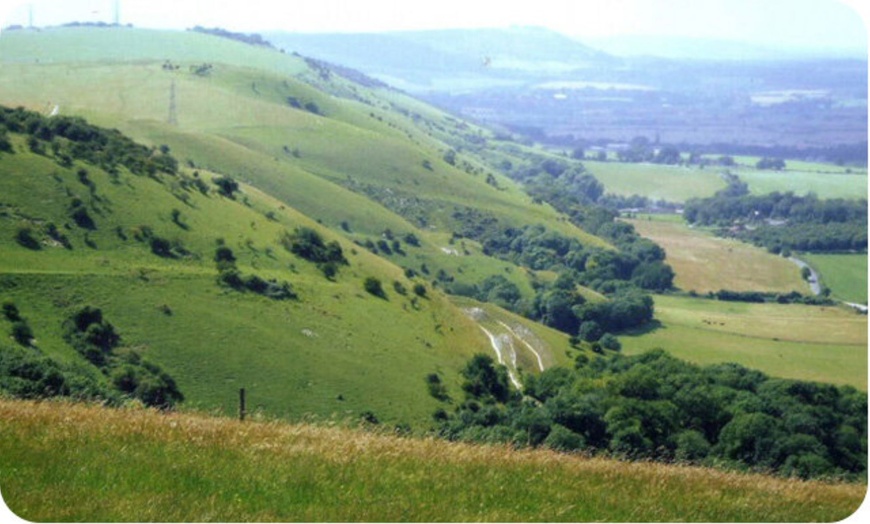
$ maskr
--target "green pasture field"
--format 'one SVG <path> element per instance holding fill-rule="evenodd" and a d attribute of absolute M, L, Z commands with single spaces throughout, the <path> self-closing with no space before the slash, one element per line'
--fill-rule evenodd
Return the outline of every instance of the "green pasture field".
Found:
<path fill-rule="evenodd" d="M 703 293 L 725 289 L 739 291 L 789 292 L 794 290 L 805 293 L 809 292 L 808 286 L 801 278 L 799 268 L 785 258 L 770 254 L 765 250 L 736 240 L 719 238 L 706 231 L 689 227 L 685 222 L 670 219 L 677 215 L 657 215 L 648 219 L 640 218 L 628 220 L 642 236 L 649 238 L 663 247 L 667 255 L 666 261 L 675 271 L 674 285 L 681 290 Z"/>
<path fill-rule="evenodd" d="M 867 304 L 868 274 L 868 263 L 867 254 L 801 254 L 800 257 L 813 267 L 820 275 L 822 284 L 831 289 L 833 297 L 849 302 L 863 304 Z"/>
<path fill-rule="evenodd" d="M 781 171 L 751 169 L 740 169 L 735 171 L 742 181 L 747 183 L 752 194 L 762 195 L 774 192 L 792 192 L 798 195 L 805 195 L 811 192 L 824 199 L 837 198 L 855 199 L 862 198 L 867 198 L 868 190 L 867 173 L 855 174 L 820 172 L 808 170 L 794 170 L 790 169 Z"/>
<path fill-rule="evenodd" d="M 845 307 L 739 303 L 687 297 L 657 295 L 655 299 L 655 317 L 658 324 L 640 332 L 619 337 L 625 353 L 636 354 L 655 348 L 662 348 L 677 357 L 702 364 L 733 362 L 762 371 L 772 376 L 850 385 L 867 390 L 867 318 Z"/>
<path fill-rule="evenodd" d="M 604 184 L 607 192 L 625 196 L 642 195 L 654 200 L 664 200 L 674 202 L 683 202 L 691 198 L 702 198 L 711 196 L 717 191 L 725 187 L 725 183 L 715 170 L 704 170 L 692 168 L 643 163 L 600 162 L 586 160 L 583 165 Z"/>
<path fill-rule="evenodd" d="M 756 474 L 739 474 L 693 467 L 586 457 L 544 450 L 515 450 L 507 446 L 488 446 L 451 443 L 436 439 L 403 438 L 360 429 L 217 418 L 181 413 L 160 414 L 149 410 L 115 409 L 47 402 L 0 401 L 0 467 L 4 501 L 20 518 L 32 521 L 185 521 L 264 522 L 277 521 L 502 522 L 673 521 L 794 522 L 843 520 L 860 508 L 867 485 L 783 479 Z"/>
<path fill-rule="evenodd" d="M 649 197 L 653 200 L 662 199 L 673 202 L 683 202 L 691 198 L 703 198 L 712 196 L 717 191 L 724 188 L 725 184 L 720 174 L 725 168 L 711 167 L 705 168 L 672 166 L 644 163 L 623 163 L 616 161 L 600 162 L 586 159 L 583 165 L 604 184 L 607 192 L 627 196 L 637 194 Z M 787 161 L 787 169 L 782 171 L 760 170 L 754 168 L 756 160 L 750 157 L 734 157 L 739 166 L 730 170 L 748 184 L 751 193 L 760 195 L 775 192 L 792 192 L 799 195 L 814 193 L 820 198 L 866 198 L 868 193 L 867 170 L 826 164 L 792 161 Z"/>
<path fill-rule="evenodd" d="M 840 166 L 832 163 L 818 162 L 812 162 L 789 159 L 783 159 L 786 163 L 786 169 L 788 170 L 835 174 L 867 174 L 867 168 L 848 166 Z M 754 168 L 761 159 L 761 157 L 742 155 L 737 155 L 732 157 L 738 166 Z"/>

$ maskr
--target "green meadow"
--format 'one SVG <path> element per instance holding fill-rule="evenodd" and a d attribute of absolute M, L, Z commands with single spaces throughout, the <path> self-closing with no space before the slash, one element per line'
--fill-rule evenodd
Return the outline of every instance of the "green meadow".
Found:
<path fill-rule="evenodd" d="M 625 353 L 636 354 L 654 348 L 663 348 L 677 357 L 702 364 L 734 362 L 763 371 L 771 376 L 851 385 L 863 390 L 867 390 L 867 318 L 845 307 L 739 303 L 688 297 L 657 295 L 655 299 L 657 325 L 636 333 L 619 337 Z"/>
<path fill-rule="evenodd" d="M 607 192 L 625 196 L 642 195 L 654 200 L 664 200 L 674 202 L 682 202 L 691 198 L 701 198 L 713 195 L 716 191 L 725 188 L 725 183 L 715 170 L 703 170 L 691 167 L 683 167 L 646 163 L 601 162 L 585 160 L 584 164 L 589 171 L 604 184 Z"/>
<path fill-rule="evenodd" d="M 822 199 L 839 198 L 855 199 L 868 197 L 867 173 L 822 172 L 789 167 L 787 170 L 781 171 L 746 169 L 740 169 L 735 172 L 743 181 L 747 183 L 752 194 L 766 194 L 774 192 L 784 193 L 790 191 L 798 195 L 805 195 L 809 193 L 814 193 Z M 787 165 L 791 165 L 791 161 L 787 161 Z"/>
<path fill-rule="evenodd" d="M 800 256 L 819 273 L 822 284 L 829 288 L 834 297 L 849 302 L 867 304 L 868 275 L 867 254 L 801 254 Z"/>
<path fill-rule="evenodd" d="M 709 197 L 726 186 L 721 176 L 725 168 L 713 167 L 704 168 L 661 165 L 649 163 L 624 163 L 612 160 L 607 162 L 585 160 L 583 165 L 605 185 L 606 191 L 614 194 L 628 196 L 636 194 L 646 196 L 653 200 L 661 199 L 673 202 L 683 202 L 688 199 Z M 750 157 L 739 157 L 737 166 L 730 170 L 748 184 L 750 192 L 754 194 L 767 194 L 773 192 L 792 192 L 799 195 L 814 193 L 820 198 L 866 198 L 868 190 L 867 174 L 865 170 L 826 164 L 803 162 L 787 160 L 787 169 L 782 171 L 756 169 Z"/>

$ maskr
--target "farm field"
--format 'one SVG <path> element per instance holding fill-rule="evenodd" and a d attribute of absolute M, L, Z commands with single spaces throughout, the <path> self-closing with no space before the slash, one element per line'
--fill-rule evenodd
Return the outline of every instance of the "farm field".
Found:
<path fill-rule="evenodd" d="M 703 468 L 592 458 L 543 450 L 525 451 L 503 446 L 468 445 L 435 439 L 403 438 L 357 429 L 248 420 L 244 422 L 182 413 L 161 414 L 148 410 L 112 410 L 86 405 L 0 400 L 0 448 L 0 471 L 4 472 L 3 495 L 19 518 L 35 521 L 392 521 L 401 522 L 476 521 L 631 521 L 838 521 L 858 510 L 866 491 L 866 485 L 791 480 L 754 474 L 737 474 Z"/>
<path fill-rule="evenodd" d="M 605 187 L 607 192 L 625 196 L 642 195 L 654 200 L 664 200 L 674 202 L 683 202 L 688 199 L 712 196 L 716 191 L 725 188 L 725 182 L 715 170 L 703 170 L 692 168 L 643 163 L 600 162 L 585 160 L 584 164 L 587 170 L 595 176 Z"/>
<path fill-rule="evenodd" d="M 867 254 L 802 254 L 799 256 L 808 263 L 819 273 L 822 284 L 830 288 L 833 297 L 849 302 L 866 304 L 868 297 L 867 291 L 868 287 L 868 261 Z"/>
<path fill-rule="evenodd" d="M 676 215 L 655 215 L 644 218 L 625 220 L 633 225 L 642 236 L 649 238 L 663 247 L 667 254 L 667 262 L 673 267 L 675 274 L 674 285 L 681 290 L 703 293 L 725 289 L 737 291 L 809 292 L 808 286 L 801 278 L 799 268 L 785 258 L 770 254 L 765 250 L 736 240 L 719 238 L 706 231 L 690 228 L 682 221 L 671 220 Z"/>
<path fill-rule="evenodd" d="M 867 390 L 867 318 L 844 307 L 833 307 L 725 302 L 699 298 L 657 295 L 655 299 L 656 318 L 661 325 L 643 332 L 619 337 L 625 353 L 636 354 L 654 348 L 662 348 L 679 358 L 703 364 L 734 362 L 760 370 L 772 376 L 851 385 L 863 390 Z"/>
<path fill-rule="evenodd" d="M 790 191 L 798 195 L 805 195 L 812 192 L 822 199 L 839 198 L 866 198 L 868 190 L 868 181 L 866 173 L 856 174 L 821 172 L 810 170 L 794 170 L 790 168 L 782 171 L 747 169 L 742 168 L 734 171 L 742 181 L 746 182 L 751 193 L 759 195 L 775 192 L 783 193 Z"/>
<path fill-rule="evenodd" d="M 604 184 L 607 192 L 627 196 L 637 194 L 648 196 L 652 201 L 661 199 L 673 202 L 683 202 L 688 199 L 709 197 L 726 186 L 720 174 L 727 168 L 713 167 L 705 168 L 672 166 L 647 163 L 624 163 L 613 160 L 606 162 L 584 160 L 585 167 Z M 754 167 L 754 162 L 746 163 L 752 158 L 745 158 L 743 162 L 738 159 L 738 165 L 729 171 L 739 176 L 741 180 L 747 183 L 751 193 L 760 195 L 775 192 L 792 192 L 799 195 L 814 193 L 820 198 L 865 198 L 868 190 L 868 182 L 866 170 L 842 167 L 831 164 L 823 164 L 793 161 L 787 161 L 788 169 L 781 171 L 759 170 Z"/>

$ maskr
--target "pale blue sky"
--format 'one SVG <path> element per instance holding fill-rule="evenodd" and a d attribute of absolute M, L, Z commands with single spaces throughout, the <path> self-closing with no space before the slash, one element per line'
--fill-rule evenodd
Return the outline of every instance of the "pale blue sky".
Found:
<path fill-rule="evenodd" d="M 513 25 L 534 25 L 547 27 L 577 38 L 619 35 L 656 35 L 702 37 L 732 40 L 768 46 L 867 50 L 866 8 L 860 7 L 864 0 L 488 0 L 430 0 L 423 2 L 404 0 L 295 0 L 119 0 L 121 21 L 142 27 L 183 28 L 195 25 L 218 26 L 237 31 L 262 31 L 276 29 L 310 32 L 376 31 L 457 27 L 503 27 Z M 39 26 L 54 25 L 70 21 L 111 21 L 115 0 L 0 0 L 0 25 L 28 24 L 29 5 L 33 5 L 34 23 Z"/>

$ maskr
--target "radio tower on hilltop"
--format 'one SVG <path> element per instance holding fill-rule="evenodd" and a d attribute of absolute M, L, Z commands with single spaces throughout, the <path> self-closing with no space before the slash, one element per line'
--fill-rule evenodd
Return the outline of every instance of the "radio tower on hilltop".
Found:
<path fill-rule="evenodd" d="M 120 0 L 115 0 L 114 5 L 113 22 L 115 26 L 119 26 L 120 24 Z"/>
<path fill-rule="evenodd" d="M 171 83 L 170 90 L 169 110 L 168 121 L 169 125 L 178 125 L 177 119 L 176 96 L 176 88 L 174 78 Z"/>

